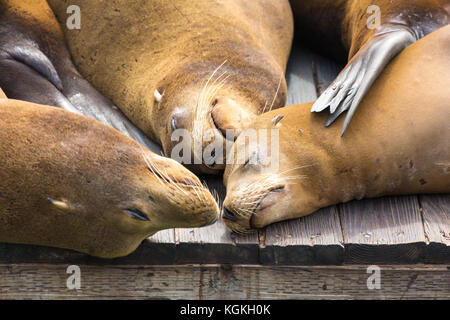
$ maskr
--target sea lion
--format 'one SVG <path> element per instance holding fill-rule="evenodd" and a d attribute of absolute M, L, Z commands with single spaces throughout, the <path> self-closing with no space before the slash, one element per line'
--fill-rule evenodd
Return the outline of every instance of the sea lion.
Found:
<path fill-rule="evenodd" d="M 316 101 L 311 108 L 311 112 L 320 112 L 328 108 L 330 113 L 325 125 L 329 126 L 344 112 L 348 110 L 341 132 L 343 136 L 360 102 L 375 80 L 390 61 L 394 57 L 408 46 L 430 33 L 450 23 L 450 0 L 300 0 L 290 0 L 295 16 L 297 27 L 303 38 L 322 42 L 322 46 L 336 54 L 344 50 L 348 51 L 348 63 L 338 76 Z"/>
<path fill-rule="evenodd" d="M 315 114 L 308 112 L 312 103 L 290 106 L 261 115 L 252 123 L 251 129 L 277 129 L 279 134 L 278 149 L 279 168 L 270 164 L 264 165 L 260 163 L 264 158 L 261 151 L 268 148 L 270 157 L 272 144 L 269 136 L 267 145 L 253 140 L 248 144 L 248 152 L 235 153 L 235 164 L 226 166 L 224 179 L 227 189 L 223 218 L 228 227 L 237 231 L 244 231 L 265 226 L 274 222 L 305 216 L 323 207 L 356 199 L 386 195 L 399 195 L 429 193 L 450 193 L 450 132 L 449 128 L 450 106 L 450 25 L 430 34 L 409 47 L 393 60 L 378 78 L 361 103 L 361 112 L 356 114 L 345 136 L 341 138 L 337 133 L 339 129 L 335 126 L 325 130 L 321 127 L 326 114 Z M 235 149 L 246 138 L 243 132 L 235 142 Z"/>
<path fill-rule="evenodd" d="M 211 224 L 216 220 L 219 211 L 215 199 L 193 174 L 176 161 L 159 156 L 145 149 L 136 142 L 118 131 L 95 120 L 54 107 L 40 105 L 0 97 L 0 242 L 40 245 L 70 249 L 104 258 L 113 258 L 129 254 L 146 238 L 163 229 L 179 227 L 198 227 Z"/>
<path fill-rule="evenodd" d="M 121 111 L 109 100 L 103 96 L 79 74 L 72 61 L 64 39 L 64 35 L 56 18 L 45 0 L 0 0 L 0 85 L 10 99 L 17 99 L 47 105 L 57 106 L 69 111 L 91 117 L 109 125 L 125 133 L 150 149 L 156 150 L 155 144 L 151 141 L 123 115 Z"/>
<path fill-rule="evenodd" d="M 178 129 L 186 129 L 192 138 L 192 147 L 187 149 L 191 169 L 201 173 L 218 173 L 224 170 L 224 150 L 211 150 L 203 156 L 202 151 L 207 152 L 206 146 L 213 143 L 217 146 L 227 145 L 227 140 L 224 136 L 227 129 L 239 131 L 253 116 L 267 110 L 284 106 L 287 91 L 284 73 L 290 50 L 293 32 L 292 12 L 288 0 L 177 0 L 173 1 L 159 0 L 131 1 L 51 0 L 49 3 L 63 27 L 72 56 L 81 73 L 100 91 L 115 102 L 128 117 L 151 138 L 161 144 L 167 156 L 172 156 L 172 149 L 180 142 L 171 140 L 172 133 Z M 81 30 L 68 30 L 65 26 L 68 16 L 66 12 L 69 5 L 78 5 L 81 13 Z"/>

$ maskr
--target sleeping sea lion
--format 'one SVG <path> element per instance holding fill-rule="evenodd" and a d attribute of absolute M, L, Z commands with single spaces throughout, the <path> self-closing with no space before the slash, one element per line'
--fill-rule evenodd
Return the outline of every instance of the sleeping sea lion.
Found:
<path fill-rule="evenodd" d="M 100 91 L 115 102 L 132 121 L 149 136 L 162 145 L 166 155 L 171 157 L 173 148 L 181 141 L 172 141 L 172 133 L 178 129 L 187 130 L 192 141 L 191 147 L 187 148 L 189 168 L 202 173 L 220 173 L 224 168 L 224 150 L 207 150 L 206 146 L 214 143 L 220 149 L 227 147 L 226 129 L 238 131 L 255 115 L 284 105 L 287 91 L 284 73 L 290 50 L 293 32 L 292 12 L 288 0 L 178 0 L 172 1 L 160 0 L 132 1 L 50 0 L 50 4 L 63 27 L 72 56 L 81 73 Z M 66 12 L 69 5 L 79 5 L 81 16 L 81 30 L 68 30 L 65 26 L 68 16 Z"/>
<path fill-rule="evenodd" d="M 0 0 L 0 85 L 9 98 L 60 107 L 66 110 L 91 117 L 111 126 L 125 133 L 150 149 L 156 150 L 155 144 L 151 141 L 123 115 L 121 111 L 95 89 L 79 74 L 72 61 L 64 39 L 64 35 L 52 11 L 45 0 Z"/>
<path fill-rule="evenodd" d="M 345 132 L 356 109 L 375 80 L 390 61 L 394 57 L 408 46 L 430 33 L 450 23 L 450 0 L 301 0 L 290 0 L 295 16 L 296 28 L 303 37 L 316 42 L 321 42 L 321 47 L 336 54 L 344 50 L 348 51 L 348 64 L 313 105 L 310 111 L 319 112 L 329 108 L 330 114 L 324 125 L 329 126 L 344 112 L 348 110 L 342 129 L 341 136 Z"/>
<path fill-rule="evenodd" d="M 193 174 L 176 161 L 161 157 L 141 147 L 138 143 L 117 131 L 95 120 L 57 108 L 8 99 L 0 91 L 0 148 L 0 242 L 40 245 L 70 249 L 105 258 L 113 258 L 129 254 L 146 238 L 163 229 L 179 227 L 198 227 L 211 224 L 216 220 L 219 210 L 214 198 Z"/>
<path fill-rule="evenodd" d="M 227 189 L 223 218 L 228 227 L 239 232 L 263 227 L 274 222 L 305 216 L 323 207 L 356 199 L 386 195 L 396 195 L 450 192 L 450 126 L 450 25 L 430 34 L 407 48 L 388 65 L 361 102 L 360 108 L 362 112 L 356 114 L 345 136 L 340 138 L 336 125 L 326 130 L 321 126 L 326 114 L 315 114 L 308 112 L 312 103 L 286 107 L 261 115 L 251 124 L 250 128 L 257 129 L 279 130 L 278 153 L 271 154 L 272 143 L 269 136 L 265 145 L 253 140 L 249 142 L 247 152 L 236 153 L 235 164 L 226 166 L 224 179 Z M 266 149 L 271 157 L 278 157 L 278 168 L 268 161 L 263 165 L 261 153 Z M 235 148 L 245 142 L 246 136 L 244 131 L 236 141 Z M 342 118 L 337 123 L 342 124 Z"/>

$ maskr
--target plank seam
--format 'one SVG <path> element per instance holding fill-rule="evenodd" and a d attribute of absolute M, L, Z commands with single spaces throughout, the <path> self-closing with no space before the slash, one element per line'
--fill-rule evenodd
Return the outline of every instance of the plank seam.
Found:
<path fill-rule="evenodd" d="M 311 65 L 313 78 L 315 90 L 316 92 L 316 98 L 318 98 L 321 94 L 319 84 L 319 78 L 316 63 L 314 58 L 310 52 Z"/>
<path fill-rule="evenodd" d="M 426 231 L 425 225 L 425 221 L 423 209 L 422 203 L 419 195 L 416 195 L 416 197 L 418 204 L 419 208 L 419 212 L 421 219 L 422 224 L 422 228 L 426 242 L 427 246 L 428 245 L 430 244 L 430 240 L 428 235 Z"/>

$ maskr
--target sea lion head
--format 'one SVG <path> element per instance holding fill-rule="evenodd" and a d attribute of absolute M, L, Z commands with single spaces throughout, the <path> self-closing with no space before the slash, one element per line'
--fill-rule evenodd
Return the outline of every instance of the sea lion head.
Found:
<path fill-rule="evenodd" d="M 110 258 L 128 255 L 145 239 L 163 229 L 202 227 L 213 224 L 217 220 L 219 212 L 218 206 L 216 201 L 206 186 L 202 184 L 198 178 L 174 160 L 164 158 L 146 150 L 131 148 L 119 149 L 115 164 L 122 163 L 124 168 L 110 167 L 108 173 L 97 167 L 97 174 L 90 176 L 88 172 L 84 172 L 86 178 L 91 180 L 91 184 L 81 186 L 82 181 L 77 189 L 83 191 L 82 198 L 74 199 L 80 192 L 70 193 L 76 183 L 72 182 L 67 193 L 62 190 L 51 200 L 49 206 L 65 211 L 64 205 L 68 206 L 67 213 L 74 215 L 79 209 L 93 227 L 91 231 L 88 226 L 84 231 L 77 230 L 79 234 L 84 235 L 80 242 L 85 243 L 86 247 L 74 248 L 91 255 Z M 64 199 L 73 199 L 68 201 L 64 203 Z"/>
<path fill-rule="evenodd" d="M 279 112 L 272 111 L 258 117 L 256 121 L 252 123 L 251 127 L 256 129 L 249 129 L 243 132 L 237 139 L 234 145 L 233 161 L 228 161 L 224 176 L 224 182 L 227 190 L 227 194 L 223 204 L 222 218 L 227 227 L 238 233 L 245 233 L 255 229 L 259 229 L 275 222 L 289 219 L 295 216 L 299 216 L 298 212 L 309 212 L 310 208 L 308 194 L 305 190 L 304 184 L 310 177 L 310 165 L 307 157 L 299 161 L 302 156 L 292 142 L 292 132 L 282 126 L 284 115 Z M 250 130 L 254 130 L 253 134 L 248 134 Z"/>
<path fill-rule="evenodd" d="M 217 203 L 215 199 L 209 191 L 207 186 L 203 184 L 197 177 L 172 159 L 168 159 L 147 151 L 143 151 L 142 156 L 146 167 L 140 167 L 143 172 L 138 177 L 138 181 L 135 182 L 137 187 L 142 182 L 142 190 L 143 194 L 134 201 L 129 207 L 124 209 L 133 218 L 144 221 L 150 222 L 152 229 L 159 230 L 170 228 L 179 228 L 202 227 L 214 223 L 217 219 L 219 211 Z M 141 213 L 145 218 L 141 219 Z"/>
<path fill-rule="evenodd" d="M 143 240 L 161 230 L 173 228 L 201 227 L 215 223 L 219 213 L 218 205 L 213 196 L 195 175 L 174 160 L 162 157 L 146 149 L 122 133 L 95 120 L 54 107 L 38 105 L 16 100 L 1 98 L 0 103 L 0 141 L 3 141 L 0 165 L 3 169 L 1 175 L 0 219 L 7 219 L 0 227 L 0 241 L 67 248 L 105 258 L 112 258 L 126 255 L 134 251 Z M 7 215 L 10 210 L 15 215 Z"/>
<path fill-rule="evenodd" d="M 159 119 L 154 125 L 153 131 L 163 147 L 166 156 L 178 160 L 196 173 L 205 174 L 221 174 L 225 168 L 226 154 L 237 137 L 251 122 L 256 115 L 271 108 L 283 106 L 285 99 L 286 86 L 284 78 L 278 78 L 269 72 L 282 73 L 273 66 L 269 71 L 257 69 L 262 80 L 255 74 L 246 74 L 240 70 L 244 67 L 232 65 L 233 61 L 213 62 L 202 62 L 191 64 L 173 72 L 155 91 L 155 102 L 153 119 Z M 268 78 L 278 80 L 271 86 L 257 82 L 262 81 Z M 252 82 L 247 79 L 257 79 Z M 257 87 L 270 89 L 257 89 Z M 251 72 L 256 72 L 253 67 Z"/>

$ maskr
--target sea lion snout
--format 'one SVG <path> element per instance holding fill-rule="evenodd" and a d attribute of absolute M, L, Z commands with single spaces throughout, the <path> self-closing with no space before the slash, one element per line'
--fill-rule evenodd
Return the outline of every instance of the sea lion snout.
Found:
<path fill-rule="evenodd" d="M 144 181 L 145 184 L 159 185 L 160 187 L 153 189 L 158 191 L 152 194 L 152 200 L 157 206 L 157 211 L 153 210 L 152 215 L 148 217 L 152 221 L 161 229 L 177 227 L 181 228 L 186 227 L 200 227 L 214 223 L 217 219 L 219 212 L 218 205 L 206 186 L 193 174 L 181 167 L 176 161 L 148 153 L 149 154 L 144 156 L 148 171 L 151 181 Z"/>
<path fill-rule="evenodd" d="M 283 212 L 289 205 L 289 185 L 282 182 L 276 174 L 272 177 L 268 177 L 262 181 L 256 181 L 249 183 L 245 180 L 235 182 L 227 194 L 224 204 L 222 218 L 227 227 L 237 233 L 246 233 L 256 229 L 262 228 L 272 223 L 280 220 L 279 212 Z"/>
<path fill-rule="evenodd" d="M 232 99 L 227 97 L 219 97 L 215 100 L 211 115 L 215 125 L 225 138 L 229 140 L 234 141 L 242 130 L 248 126 L 254 117 L 254 115 L 250 113 L 236 102 Z"/>

